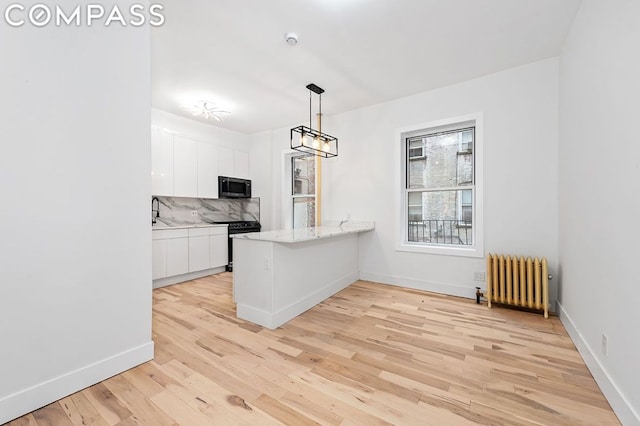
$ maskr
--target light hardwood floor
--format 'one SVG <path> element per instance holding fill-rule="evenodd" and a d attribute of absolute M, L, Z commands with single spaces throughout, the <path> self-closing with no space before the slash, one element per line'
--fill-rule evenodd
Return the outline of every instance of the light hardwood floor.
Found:
<path fill-rule="evenodd" d="M 556 316 L 546 320 L 540 315 L 476 305 L 474 301 L 360 281 L 273 332 L 236 318 L 231 295 L 231 275 L 227 273 L 153 291 L 153 337 L 156 347 L 155 359 L 11 422 L 10 426 L 25 425 L 269 425 L 273 424 L 408 425 L 617 425 L 617 420 Z"/>

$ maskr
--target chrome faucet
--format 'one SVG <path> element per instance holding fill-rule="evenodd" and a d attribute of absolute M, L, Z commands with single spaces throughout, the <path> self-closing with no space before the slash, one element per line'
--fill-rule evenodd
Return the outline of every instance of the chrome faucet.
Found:
<path fill-rule="evenodd" d="M 339 227 L 343 227 L 341 226 L 349 221 L 349 219 L 348 219 L 344 219 L 340 221 L 339 226 Z"/>
<path fill-rule="evenodd" d="M 156 224 L 156 219 L 160 217 L 159 210 L 160 203 L 158 198 L 157 197 L 153 197 L 152 200 L 152 225 L 155 224 Z M 157 206 L 158 207 L 154 209 L 154 204 L 155 202 Z"/>

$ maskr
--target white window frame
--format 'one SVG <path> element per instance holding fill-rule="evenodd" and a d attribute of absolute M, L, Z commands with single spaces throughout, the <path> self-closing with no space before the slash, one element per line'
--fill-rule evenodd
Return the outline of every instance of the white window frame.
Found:
<path fill-rule="evenodd" d="M 294 215 L 293 211 L 294 207 L 293 204 L 294 198 L 302 197 L 305 198 L 311 197 L 315 198 L 317 204 L 317 189 L 318 173 L 317 166 L 315 172 L 316 190 L 313 195 L 293 195 L 293 178 L 292 159 L 295 157 L 300 157 L 307 156 L 310 154 L 300 153 L 299 151 L 285 150 L 282 155 L 283 162 L 282 173 L 282 196 L 281 200 L 282 212 L 282 229 L 289 230 L 293 229 L 293 225 Z M 318 209 L 316 204 L 316 214 L 315 221 L 317 224 L 317 219 Z"/>
<path fill-rule="evenodd" d="M 316 161 L 315 156 L 308 154 L 302 154 L 298 155 L 292 155 L 290 158 L 290 164 L 291 172 L 289 176 L 291 181 L 291 191 L 289 195 L 290 199 L 291 217 L 291 225 L 292 229 L 295 229 L 295 200 L 299 198 L 313 198 L 315 205 L 315 212 L 314 223 L 318 222 L 317 221 L 317 195 L 316 191 L 310 194 L 294 194 L 294 185 L 295 179 L 293 167 L 293 163 L 294 159 L 303 157 L 307 157 L 311 158 L 315 162 Z M 314 167 L 314 188 L 316 187 L 317 173 L 316 167 Z"/>
<path fill-rule="evenodd" d="M 396 251 L 480 258 L 484 257 L 484 247 L 483 232 L 484 228 L 483 215 L 483 119 L 483 113 L 475 113 L 404 127 L 396 130 L 395 168 L 396 207 Z M 408 241 L 408 203 L 406 187 L 406 169 L 407 163 L 406 138 L 423 134 L 456 129 L 468 126 L 472 124 L 475 128 L 474 153 L 474 172 L 475 176 L 472 219 L 473 227 L 473 245 L 466 246 L 439 245 Z"/>

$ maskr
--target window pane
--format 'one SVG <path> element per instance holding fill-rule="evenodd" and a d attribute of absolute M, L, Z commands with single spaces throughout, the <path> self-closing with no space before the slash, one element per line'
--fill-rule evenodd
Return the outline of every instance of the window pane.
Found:
<path fill-rule="evenodd" d="M 315 156 L 298 156 L 292 158 L 292 171 L 293 177 L 292 190 L 294 195 L 310 195 L 315 194 Z"/>
<path fill-rule="evenodd" d="M 462 195 L 462 204 L 465 205 L 471 205 L 472 201 L 472 190 L 465 190 L 461 191 Z"/>
<path fill-rule="evenodd" d="M 473 158 L 472 149 L 474 132 L 471 128 L 462 130 L 408 138 L 406 146 L 409 160 L 407 164 L 407 187 L 411 189 L 432 189 L 452 187 L 464 184 L 470 184 L 473 180 Z M 417 158 L 418 147 L 422 147 L 422 158 Z"/>
<path fill-rule="evenodd" d="M 315 197 L 297 197 L 293 199 L 293 228 L 304 228 L 306 227 L 315 226 Z"/>
<path fill-rule="evenodd" d="M 473 237 L 472 214 L 472 190 L 455 190 L 453 191 L 444 191 L 412 192 L 408 193 L 408 241 L 436 244 L 457 245 L 473 245 Z"/>

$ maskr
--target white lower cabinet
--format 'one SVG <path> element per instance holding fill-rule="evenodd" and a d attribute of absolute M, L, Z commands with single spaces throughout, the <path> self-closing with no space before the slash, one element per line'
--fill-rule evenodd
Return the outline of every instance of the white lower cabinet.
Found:
<path fill-rule="evenodd" d="M 228 236 L 228 230 L 227 225 L 206 227 L 175 229 L 157 229 L 152 232 L 153 238 L 152 246 L 153 254 L 152 276 L 154 280 L 172 277 L 189 273 L 203 271 L 228 265 L 228 250 L 227 246 Z"/>
<path fill-rule="evenodd" d="M 208 269 L 209 267 L 210 250 L 209 245 L 209 228 L 197 228 L 195 229 L 189 229 L 189 272 L 193 272 Z"/>
<path fill-rule="evenodd" d="M 166 240 L 167 245 L 166 252 L 167 276 L 173 276 L 183 274 L 189 272 L 189 256 L 188 237 L 176 238 Z"/>
<path fill-rule="evenodd" d="M 210 249 L 210 267 L 212 268 L 224 266 L 228 265 L 228 238 L 227 233 L 225 228 L 225 233 L 222 235 L 212 235 L 209 237 Z"/>
<path fill-rule="evenodd" d="M 152 279 L 156 279 L 163 278 L 167 276 L 166 269 L 166 240 L 152 240 Z"/>

